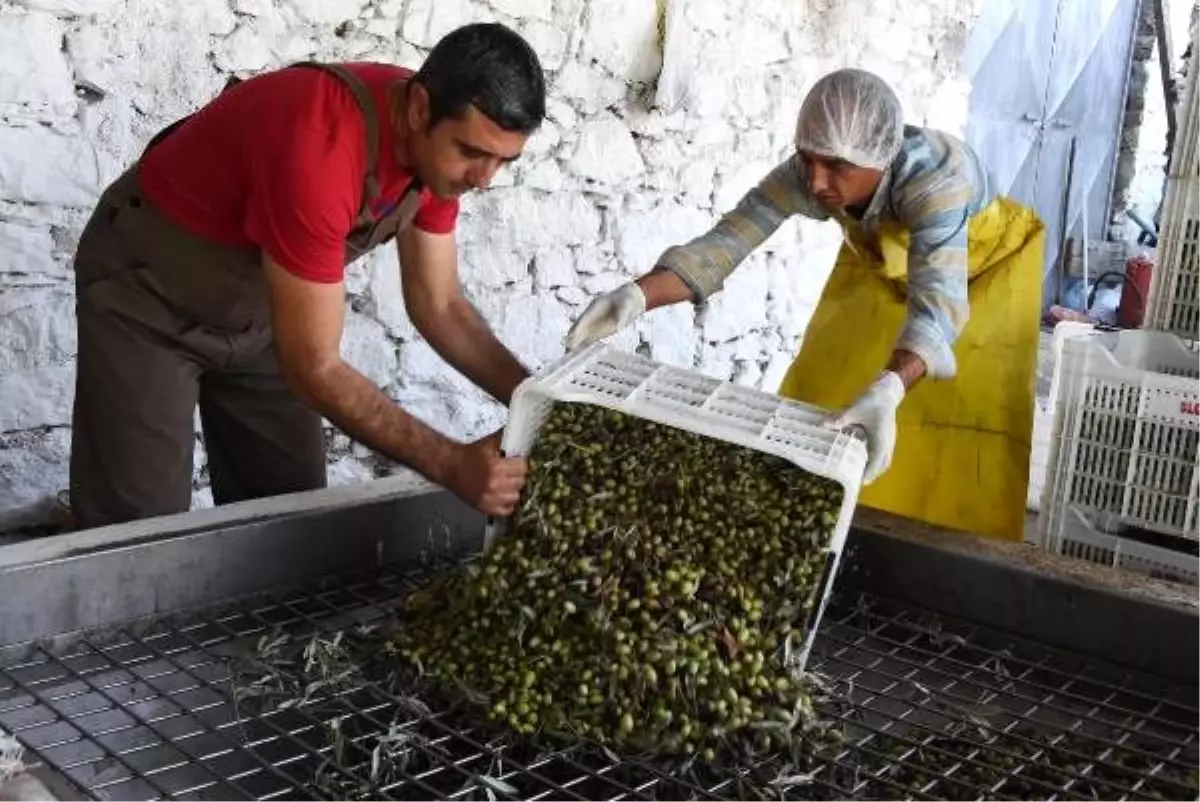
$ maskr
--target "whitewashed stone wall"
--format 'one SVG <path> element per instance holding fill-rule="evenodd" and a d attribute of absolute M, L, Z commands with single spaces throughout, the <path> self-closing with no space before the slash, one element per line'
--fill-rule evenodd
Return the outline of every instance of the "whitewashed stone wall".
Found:
<path fill-rule="evenodd" d="M 490 191 L 467 199 L 460 223 L 461 273 L 470 295 L 505 343 L 533 368 L 559 357 L 569 324 L 591 297 L 649 269 L 661 249 L 702 232 L 789 150 L 796 111 L 808 86 L 827 70 L 853 64 L 880 71 L 902 94 L 912 122 L 962 131 L 969 92 L 955 68 L 979 0 L 669 0 L 673 6 L 667 69 L 676 109 L 654 108 L 655 84 L 662 67 L 666 0 L 193 0 L 0 0 L 0 529 L 45 521 L 65 484 L 76 345 L 70 260 L 77 237 L 101 188 L 127 166 L 155 131 L 216 95 L 228 74 L 247 75 L 305 58 L 382 60 L 415 67 L 442 34 L 468 21 L 499 20 L 520 29 L 538 51 L 550 76 L 549 119 L 521 159 Z M 621 342 L 664 360 L 774 390 L 806 326 L 840 240 L 835 225 L 791 221 L 757 253 L 699 316 L 688 306 L 655 312 Z M 350 270 L 345 356 L 412 412 L 454 437 L 476 436 L 503 425 L 503 412 L 441 361 L 413 330 L 400 300 L 396 256 L 390 251 L 375 254 Z M 394 468 L 332 433 L 331 482 L 371 478 Z M 208 504 L 202 445 L 197 441 L 196 504 Z"/>

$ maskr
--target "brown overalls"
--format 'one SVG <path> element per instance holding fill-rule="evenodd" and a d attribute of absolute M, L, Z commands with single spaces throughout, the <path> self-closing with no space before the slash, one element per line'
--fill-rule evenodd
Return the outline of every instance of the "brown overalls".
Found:
<path fill-rule="evenodd" d="M 79 343 L 70 468 L 70 500 L 76 527 L 83 528 L 189 510 L 192 490 L 195 407 L 199 405 L 214 501 L 219 504 L 325 486 L 325 444 L 320 415 L 303 404 L 286 385 L 277 364 L 272 338 L 269 294 L 258 248 L 234 248 L 207 241 L 187 233 L 156 210 L 138 189 L 135 164 L 105 190 L 83 233 L 75 259 L 78 338 Z M 411 223 L 421 202 L 416 179 L 394 211 L 374 222 L 369 210 L 380 189 L 373 173 L 378 155 L 379 121 L 369 91 L 357 77 L 340 66 L 307 62 L 293 66 L 328 70 L 347 84 L 366 118 L 367 166 L 359 218 L 346 243 L 346 264 L 392 238 Z M 156 135 L 146 150 L 171 133 L 185 118 Z"/>

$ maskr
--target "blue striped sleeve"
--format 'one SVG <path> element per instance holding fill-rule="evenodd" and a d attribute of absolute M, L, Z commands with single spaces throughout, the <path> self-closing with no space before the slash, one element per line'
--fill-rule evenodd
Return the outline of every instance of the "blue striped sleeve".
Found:
<path fill-rule="evenodd" d="M 893 188 L 893 200 L 899 217 L 909 231 L 908 272 L 908 317 L 895 348 L 911 351 L 922 359 L 931 378 L 950 378 L 956 375 L 957 367 L 953 347 L 969 318 L 968 287 L 968 229 L 976 194 L 966 151 L 943 139 L 927 137 L 920 148 L 911 154 L 907 166 L 913 168 L 910 174 Z"/>
<path fill-rule="evenodd" d="M 691 290 L 697 302 L 703 301 L 722 288 L 728 277 L 746 257 L 792 215 L 800 214 L 817 219 L 827 219 L 829 215 L 810 194 L 802 174 L 802 165 L 797 156 L 793 155 L 775 167 L 706 233 L 683 245 L 670 247 L 660 257 L 657 266 L 674 272 Z"/>

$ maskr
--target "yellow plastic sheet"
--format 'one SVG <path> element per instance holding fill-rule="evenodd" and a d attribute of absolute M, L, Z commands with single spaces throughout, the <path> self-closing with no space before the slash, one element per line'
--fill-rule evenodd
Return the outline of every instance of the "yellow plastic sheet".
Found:
<path fill-rule="evenodd" d="M 956 530 L 1008 540 L 1021 540 L 1027 489 L 1041 299 L 1044 226 L 1030 210 L 1000 197 L 969 221 L 970 318 L 955 346 L 959 375 L 949 380 L 922 379 L 907 396 L 897 412 L 897 442 L 890 470 L 860 492 L 860 504 Z M 850 404 L 874 380 L 887 361 L 906 318 L 907 232 L 894 226 L 869 239 L 850 226 L 841 252 L 796 356 L 778 392 L 786 397 L 834 410 Z"/>

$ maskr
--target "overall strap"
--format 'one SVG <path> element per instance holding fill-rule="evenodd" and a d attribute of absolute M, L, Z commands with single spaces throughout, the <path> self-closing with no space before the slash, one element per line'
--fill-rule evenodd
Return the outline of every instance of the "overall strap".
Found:
<path fill-rule="evenodd" d="M 178 129 L 185 123 L 193 117 L 195 113 L 184 116 L 159 131 L 152 137 L 144 148 L 142 154 L 143 157 L 154 147 Z M 224 86 L 218 95 L 222 94 L 231 88 L 243 82 L 244 81 L 236 76 L 230 76 L 226 81 Z"/>
<path fill-rule="evenodd" d="M 370 211 L 370 202 L 379 196 L 380 190 L 375 171 L 378 156 L 379 142 L 379 121 L 375 104 L 368 89 L 361 79 L 344 66 L 339 64 L 328 64 L 312 61 L 303 61 L 289 65 L 293 67 L 309 67 L 326 71 L 341 79 L 351 91 L 363 114 L 367 137 L 366 166 L 364 180 L 364 191 L 359 218 L 360 223 L 368 223 L 373 221 Z"/>

